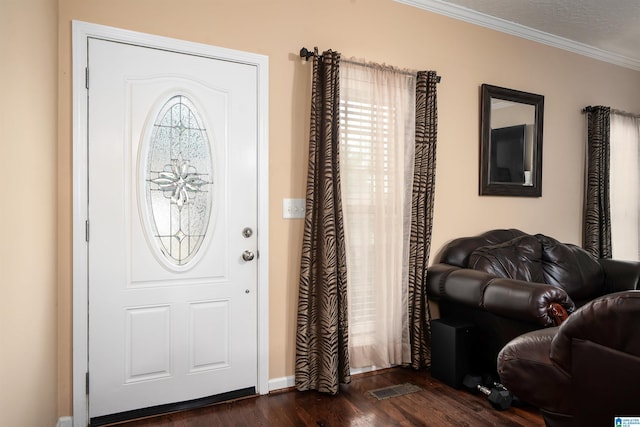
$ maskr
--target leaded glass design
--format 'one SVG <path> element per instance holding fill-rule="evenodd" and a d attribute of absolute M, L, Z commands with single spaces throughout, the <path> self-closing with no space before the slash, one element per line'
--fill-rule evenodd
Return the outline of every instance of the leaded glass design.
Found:
<path fill-rule="evenodd" d="M 206 130 L 194 104 L 185 95 L 177 95 L 170 98 L 163 106 L 155 119 L 146 152 L 146 169 L 144 173 L 147 217 L 152 235 L 150 237 L 164 257 L 173 265 L 183 266 L 190 262 L 201 247 L 207 231 L 211 214 L 213 199 L 213 177 L 211 148 Z"/>

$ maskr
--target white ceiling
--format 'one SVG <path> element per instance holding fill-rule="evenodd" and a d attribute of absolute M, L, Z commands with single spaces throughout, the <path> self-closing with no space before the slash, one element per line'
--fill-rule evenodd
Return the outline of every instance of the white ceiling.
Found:
<path fill-rule="evenodd" d="M 636 0 L 394 0 L 416 7 L 557 47 L 636 70 L 640 70 L 640 1 Z"/>

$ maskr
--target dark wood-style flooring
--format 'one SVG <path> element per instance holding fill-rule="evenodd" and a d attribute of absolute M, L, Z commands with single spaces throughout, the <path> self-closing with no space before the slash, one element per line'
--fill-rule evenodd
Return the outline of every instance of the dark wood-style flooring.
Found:
<path fill-rule="evenodd" d="M 314 392 L 300 392 L 292 390 L 274 392 L 268 395 L 246 398 L 188 411 L 175 413 L 118 424 L 118 426 L 135 427 L 275 426 L 279 427 L 300 426 L 328 427 L 437 426 L 475 427 L 480 426 L 511 426 L 542 427 L 544 423 L 537 409 L 529 406 L 513 407 L 505 411 L 494 410 L 484 396 L 472 394 L 464 390 L 456 390 L 431 377 L 429 371 L 416 371 L 404 368 L 393 368 L 365 374 L 352 376 L 352 382 L 341 387 L 341 392 L 334 396 Z M 422 387 L 421 391 L 377 401 L 368 391 L 404 383 L 409 383 Z"/>

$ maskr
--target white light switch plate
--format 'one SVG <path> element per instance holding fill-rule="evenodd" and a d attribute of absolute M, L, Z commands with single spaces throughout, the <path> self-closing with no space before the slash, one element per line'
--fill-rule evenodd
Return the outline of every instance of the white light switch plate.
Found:
<path fill-rule="evenodd" d="M 305 218 L 305 199 L 283 199 L 283 219 Z"/>

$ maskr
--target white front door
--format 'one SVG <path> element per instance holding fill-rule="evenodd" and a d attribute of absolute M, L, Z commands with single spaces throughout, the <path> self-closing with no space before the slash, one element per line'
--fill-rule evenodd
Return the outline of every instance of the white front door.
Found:
<path fill-rule="evenodd" d="M 88 38 L 88 326 L 89 416 L 93 418 L 200 398 L 238 390 L 253 393 L 257 384 L 257 270 L 257 195 L 257 67 L 248 64 L 99 39 Z"/>

